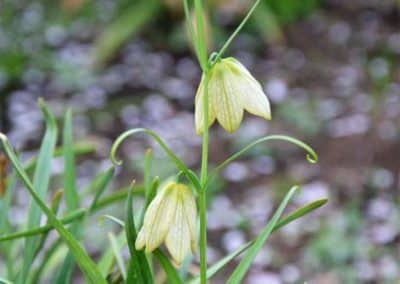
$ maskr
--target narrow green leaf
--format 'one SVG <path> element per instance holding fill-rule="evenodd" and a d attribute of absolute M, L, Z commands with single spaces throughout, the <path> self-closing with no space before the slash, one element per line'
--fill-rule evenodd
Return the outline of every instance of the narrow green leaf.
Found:
<path fill-rule="evenodd" d="M 171 284 L 183 284 L 182 280 L 181 280 L 179 275 L 175 268 L 170 261 L 160 249 L 156 249 L 153 253 L 153 254 L 157 259 L 161 266 L 164 270 L 167 275 L 168 279 Z"/>
<path fill-rule="evenodd" d="M 100 175 L 99 178 L 94 185 L 94 187 L 96 190 L 95 196 L 91 203 L 89 208 L 88 213 L 90 213 L 95 210 L 98 204 L 100 198 L 111 181 L 114 174 L 115 168 L 111 167 L 105 171 L 104 174 Z"/>
<path fill-rule="evenodd" d="M 293 221 L 302 217 L 327 203 L 328 199 L 324 198 L 325 199 L 320 199 L 312 202 L 296 210 L 280 220 L 275 226 L 273 231 L 275 231 L 283 227 Z"/>
<path fill-rule="evenodd" d="M 92 210 L 91 211 L 84 209 L 78 209 L 74 211 L 69 213 L 64 217 L 59 220 L 65 225 L 80 219 L 84 217 L 88 214 L 91 214 L 111 204 L 125 200 L 128 195 L 128 190 L 120 190 L 101 199 L 100 199 L 91 206 Z M 50 224 L 46 225 L 29 230 L 14 233 L 6 235 L 0 236 L 0 242 L 12 240 L 17 239 L 23 237 L 32 236 L 49 232 L 54 227 Z M 103 185 L 105 186 L 108 182 L 107 181 L 112 174 L 112 170 L 108 171 L 107 170 L 107 174 L 103 176 L 104 180 Z M 133 191 L 133 194 L 143 194 L 143 187 L 142 189 Z M 99 186 L 98 189 L 99 192 L 103 191 L 103 186 Z"/>
<path fill-rule="evenodd" d="M 10 223 L 9 215 L 9 211 L 17 180 L 17 175 L 15 171 L 13 171 L 10 178 L 7 181 L 7 182 L 4 195 L 0 199 L 0 216 L 2 216 L 2 218 L 0 218 L 0 232 L 4 233 L 9 231 Z"/>
<path fill-rule="evenodd" d="M 3 216 L 0 219 L 0 232 L 5 233 L 9 233 L 11 230 L 11 223 L 9 218 L 10 216 L 9 211 L 14 193 L 16 185 L 17 179 L 17 174 L 14 169 L 11 175 L 8 179 L 6 185 L 4 197 L 0 198 L 0 216 Z M 15 259 L 13 255 L 13 250 L 15 243 L 11 243 L 9 244 L 1 245 L 1 250 L 4 251 L 5 257 L 7 276 L 8 279 L 14 279 L 15 267 Z"/>
<path fill-rule="evenodd" d="M 153 156 L 153 152 L 150 148 L 146 150 L 144 162 L 144 178 L 145 194 L 148 195 L 151 185 L 152 164 Z"/>
<path fill-rule="evenodd" d="M 61 201 L 63 194 L 63 190 L 59 189 L 61 190 L 56 191 L 52 199 L 51 204 L 51 209 L 54 213 L 56 216 L 59 209 Z M 41 235 L 34 255 L 37 256 L 43 247 L 47 239 L 48 235 L 48 233 L 46 233 Z M 49 225 L 47 220 L 46 225 Z"/>
<path fill-rule="evenodd" d="M 202 0 L 194 0 L 194 4 L 196 20 L 196 28 L 195 32 L 196 36 L 196 40 L 198 48 L 200 61 L 199 62 L 204 72 L 208 69 L 207 48 L 207 41 L 205 32 L 204 15 L 204 10 L 202 6 Z"/>
<path fill-rule="evenodd" d="M 63 138 L 64 160 L 64 187 L 66 200 L 67 210 L 69 211 L 77 209 L 80 205 L 79 198 L 77 190 L 76 181 L 76 174 L 75 157 L 73 147 L 72 119 L 72 113 L 69 108 L 66 113 L 64 121 Z"/>
<path fill-rule="evenodd" d="M 3 145 L 5 151 L 12 164 L 35 202 L 48 218 L 49 222 L 57 231 L 70 250 L 73 254 L 76 261 L 82 271 L 92 283 L 99 284 L 107 284 L 107 283 L 94 263 L 90 258 L 86 252 L 69 231 L 65 229 L 65 228 L 52 211 L 46 205 L 37 193 L 29 178 L 24 170 L 22 165 L 13 151 L 11 146 L 9 143 L 7 138 L 4 134 L 0 133 L 0 139 Z"/>
<path fill-rule="evenodd" d="M 254 147 L 261 143 L 274 140 L 280 141 L 284 141 L 289 142 L 298 146 L 304 149 L 307 153 L 306 158 L 311 163 L 316 163 L 318 160 L 318 156 L 314 150 L 310 146 L 299 140 L 289 136 L 281 135 L 268 135 L 270 136 L 265 136 L 258 139 L 249 144 L 245 147 L 232 155 L 220 164 L 210 172 L 207 182 L 211 181 L 213 177 L 215 177 L 217 173 L 225 167 L 230 163 Z"/>
<path fill-rule="evenodd" d="M 274 228 L 278 222 L 283 212 L 287 205 L 294 195 L 298 189 L 298 186 L 293 186 L 290 190 L 286 195 L 284 199 L 281 203 L 278 208 L 275 212 L 270 221 L 260 234 L 256 239 L 249 249 L 246 254 L 232 274 L 229 278 L 227 284 L 236 284 L 241 283 L 243 279 L 254 260 L 256 256 L 262 248 L 268 238 L 272 232 Z"/>
<path fill-rule="evenodd" d="M 40 149 L 36 168 L 34 173 L 32 189 L 34 189 L 39 199 L 44 199 L 48 189 L 51 173 L 51 164 L 57 137 L 57 128 L 55 119 L 49 111 L 43 101 L 39 99 L 39 105 L 44 116 L 46 124 L 46 131 Z M 25 240 L 25 247 L 22 268 L 18 278 L 18 283 L 23 284 L 27 281 L 29 272 L 31 267 L 39 240 L 35 237 L 33 238 L 29 238 Z M 42 214 L 38 204 L 32 201 L 29 209 L 27 225 L 28 229 L 34 228 L 40 225 L 41 214 Z"/>
<path fill-rule="evenodd" d="M 74 265 L 74 259 L 73 255 L 69 252 L 66 256 L 58 272 L 58 276 L 55 281 L 54 283 L 61 284 L 68 283 L 72 283 L 72 272 Z"/>
<path fill-rule="evenodd" d="M 88 210 L 84 212 L 83 217 L 80 221 L 80 223 L 76 223 L 71 229 L 74 235 L 79 239 L 80 235 L 84 233 L 83 229 L 79 232 L 79 228 L 83 228 L 86 221 L 89 215 L 95 208 L 99 199 L 104 192 L 111 180 L 114 174 L 114 167 L 111 167 L 106 171 L 100 175 L 99 174 L 99 179 L 94 179 L 93 184 L 90 184 L 89 187 L 95 187 L 96 192 L 92 202 Z M 62 284 L 66 282 L 69 283 L 71 278 L 71 274 L 73 269 L 74 260 L 72 254 L 69 252 L 59 272 L 57 282 L 55 283 Z M 71 132 L 65 134 L 72 137 L 72 128 L 69 128 Z M 71 125 L 71 118 L 69 118 L 70 122 L 66 121 L 66 125 Z"/>
<path fill-rule="evenodd" d="M 275 14 L 271 9 L 267 3 L 268 2 L 261 2 L 258 9 L 255 10 L 253 18 L 253 23 L 255 27 L 259 32 L 264 39 L 269 43 L 275 43 L 283 41 L 284 37 L 280 24 Z"/>
<path fill-rule="evenodd" d="M 0 242 L 8 241 L 18 239 L 24 237 L 28 237 L 47 233 L 54 228 L 51 224 L 46 224 L 46 225 L 29 230 L 14 233 L 6 235 L 0 237 Z M 68 224 L 81 218 L 85 215 L 86 210 L 84 209 L 80 209 L 68 214 L 63 218 L 59 220 L 63 225 Z"/>
<path fill-rule="evenodd" d="M 132 193 L 134 185 L 134 182 L 133 182 L 130 189 L 127 201 L 126 210 L 126 220 L 125 231 L 129 249 L 131 257 L 129 267 L 129 272 L 126 283 L 140 283 L 149 284 L 153 283 L 153 277 L 148 261 L 144 252 L 136 250 L 135 245 L 137 234 L 135 225 L 133 212 L 132 205 L 133 194 Z"/>
<path fill-rule="evenodd" d="M 228 264 L 232 261 L 239 255 L 248 249 L 254 242 L 254 240 L 245 244 L 228 255 L 224 257 L 207 269 L 207 279 L 209 279 L 221 270 Z M 200 282 L 200 277 L 197 277 L 193 279 L 187 284 L 199 284 Z"/>
<path fill-rule="evenodd" d="M 39 283 L 39 279 L 41 278 L 42 274 L 46 268 L 47 268 L 48 264 L 53 256 L 57 251 L 60 247 L 60 246 L 63 242 L 61 238 L 57 238 L 45 252 L 43 256 L 42 260 L 38 268 L 33 274 L 31 283 Z"/>
<path fill-rule="evenodd" d="M 121 227 L 125 227 L 125 223 L 120 219 L 111 215 L 106 214 L 99 217 L 100 224 L 103 224 L 104 220 L 107 219 L 115 223 L 116 224 L 120 225 Z"/>
<path fill-rule="evenodd" d="M 184 8 L 186 24 L 188 31 L 191 37 L 191 39 L 195 52 L 197 58 L 199 62 L 201 61 L 200 57 L 199 48 L 199 44 L 197 40 L 197 35 L 196 37 L 195 31 L 193 27 L 189 5 L 188 0 L 184 0 Z"/>
<path fill-rule="evenodd" d="M 127 277 L 126 270 L 124 263 L 123 258 L 120 252 L 120 248 L 121 249 L 118 244 L 118 242 L 115 236 L 112 232 L 109 232 L 108 235 L 109 240 L 111 245 L 111 249 L 112 249 L 116 260 L 120 271 L 124 280 L 126 280 Z"/>
<path fill-rule="evenodd" d="M 109 247 L 104 251 L 103 252 L 99 262 L 98 263 L 98 267 L 101 272 L 103 277 L 107 277 L 107 276 L 110 272 L 113 266 L 114 260 L 114 255 L 113 251 L 111 247 Z M 116 239 L 118 246 L 119 247 L 123 247 L 126 243 L 126 238 L 124 230 L 117 235 Z"/>
<path fill-rule="evenodd" d="M 4 278 L 0 278 L 0 284 L 12 284 L 14 283 Z"/>
<path fill-rule="evenodd" d="M 324 205 L 327 201 L 327 199 L 321 199 L 310 203 L 300 208 L 289 214 L 280 220 L 274 227 L 272 232 L 273 232 L 279 229 L 297 219 L 307 214 Z M 242 253 L 247 250 L 250 246 L 254 244 L 255 240 L 252 240 L 231 253 L 220 260 L 207 269 L 207 278 L 209 279 L 221 270 L 235 258 Z M 196 277 L 189 282 L 189 284 L 200 284 L 200 278 Z"/>
<path fill-rule="evenodd" d="M 64 185 L 66 201 L 66 206 L 68 211 L 72 211 L 80 207 L 79 196 L 77 191 L 76 178 L 76 174 L 75 157 L 73 149 L 73 141 L 72 118 L 72 112 L 69 108 L 65 114 L 63 134 L 64 163 Z M 58 276 L 55 282 L 57 284 L 71 283 L 71 276 L 74 266 L 74 262 L 72 254 L 68 253 L 59 271 Z M 79 224 L 76 223 L 71 225 L 70 230 L 73 235 L 78 238 L 79 230 Z"/>
<path fill-rule="evenodd" d="M 298 209 L 294 212 L 285 217 L 274 227 L 274 231 L 295 220 L 324 205 L 327 201 L 327 199 L 322 199 L 313 202 L 305 206 Z M 52 225 L 48 224 L 31 230 L 23 231 L 10 234 L 6 235 L 0 237 L 0 242 L 12 240 L 24 237 L 32 236 L 41 234 L 46 233 L 53 229 Z M 86 214 L 87 209 L 79 209 L 75 211 L 68 214 L 59 221 L 64 225 L 68 224 L 81 218 Z M 103 201 L 108 201 L 109 197 L 114 197 L 111 195 L 101 200 L 100 200 L 98 204 L 102 205 Z M 95 212 L 97 209 L 101 209 L 104 207 L 95 207 Z M 129 193 L 124 191 L 122 193 L 127 194 Z M 121 199 L 126 195 L 121 195 Z"/>
<path fill-rule="evenodd" d="M 216 58 L 215 62 L 222 57 L 222 56 L 226 50 L 247 22 L 252 14 L 255 10 L 260 2 L 260 0 L 256 0 L 249 11 L 235 30 L 224 44 L 218 53 L 216 57 Z"/>
<path fill-rule="evenodd" d="M 174 153 L 156 133 L 148 129 L 144 128 L 135 128 L 126 131 L 121 134 L 115 141 L 112 146 L 110 154 L 110 158 L 114 165 L 121 165 L 122 161 L 116 159 L 116 153 L 120 145 L 124 140 L 130 136 L 140 133 L 144 133 L 152 137 L 160 146 L 169 157 L 176 165 L 178 169 L 185 173 L 189 180 L 192 181 L 194 186 L 198 186 L 200 183 L 194 173 L 189 170 L 182 160 L 177 157 Z"/>

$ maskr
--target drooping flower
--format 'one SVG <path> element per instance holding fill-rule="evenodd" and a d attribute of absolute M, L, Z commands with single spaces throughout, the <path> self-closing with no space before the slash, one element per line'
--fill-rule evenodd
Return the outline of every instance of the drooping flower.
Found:
<path fill-rule="evenodd" d="M 181 264 L 190 251 L 195 252 L 197 245 L 197 231 L 196 227 L 197 221 L 197 212 L 195 198 L 191 190 L 186 185 L 173 182 L 169 182 L 162 187 L 147 209 L 144 218 L 143 226 L 138 234 L 135 245 L 138 250 L 145 248 L 146 253 L 150 253 L 158 247 L 164 242 L 173 259 L 177 265 Z"/>
<path fill-rule="evenodd" d="M 259 83 L 239 61 L 234 58 L 230 57 L 221 60 L 213 65 L 209 73 L 208 91 L 209 111 L 208 119 L 209 127 L 213 124 L 216 119 L 226 131 L 233 132 L 238 129 L 242 120 L 244 109 L 250 113 L 264 118 L 268 120 L 271 120 L 270 104 Z M 202 135 L 204 126 L 204 109 L 203 105 L 205 93 L 205 76 L 203 76 L 197 91 L 195 102 L 195 124 L 197 133 Z"/>

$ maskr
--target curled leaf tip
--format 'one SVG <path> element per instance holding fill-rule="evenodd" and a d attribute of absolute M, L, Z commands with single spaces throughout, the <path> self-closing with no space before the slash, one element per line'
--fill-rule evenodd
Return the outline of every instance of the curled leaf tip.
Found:
<path fill-rule="evenodd" d="M 318 158 L 317 154 L 313 153 L 314 154 L 309 154 L 309 152 L 306 156 L 308 162 L 312 163 L 313 164 L 317 163 L 318 162 Z"/>
<path fill-rule="evenodd" d="M 112 156 L 111 154 L 110 159 L 114 166 L 118 166 L 122 165 L 123 161 L 121 160 L 117 160 L 113 154 Z"/>

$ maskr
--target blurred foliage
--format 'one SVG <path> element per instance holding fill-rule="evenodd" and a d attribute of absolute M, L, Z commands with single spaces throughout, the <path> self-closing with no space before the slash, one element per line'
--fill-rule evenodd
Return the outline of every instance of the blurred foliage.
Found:
<path fill-rule="evenodd" d="M 367 259 L 371 251 L 372 247 L 366 242 L 356 237 L 363 235 L 358 232 L 362 230 L 363 222 L 357 205 L 350 205 L 344 212 L 338 213 L 332 224 L 326 223 L 314 240 L 310 242 L 307 259 L 311 268 L 315 268 L 319 270 L 323 269 L 327 271 L 332 271 L 337 274 L 343 283 L 356 283 L 356 277 L 354 269 L 346 265 L 358 259 Z"/>
<path fill-rule="evenodd" d="M 286 24 L 297 20 L 307 15 L 314 10 L 321 4 L 321 0 L 305 0 L 301 1 L 291 0 L 264 0 L 264 3 L 269 7 L 276 17 L 281 24 Z"/>
<path fill-rule="evenodd" d="M 152 19 L 154 18 L 154 14 L 158 13 L 160 6 L 160 1 L 156 0 L 147 0 L 143 1 L 137 1 L 123 11 L 103 32 L 96 42 L 95 53 L 96 65 L 102 65 L 113 56 L 118 48 L 135 33 L 139 31 L 139 29 Z"/>
<path fill-rule="evenodd" d="M 93 54 L 94 63 L 101 66 L 115 56 L 121 46 L 145 28 L 149 30 L 148 37 L 154 39 L 161 38 L 165 45 L 185 45 L 182 36 L 186 37 L 183 27 L 183 20 L 182 1 L 162 0 L 144 0 L 130 1 L 126 0 L 112 1 L 93 1 L 75 0 L 49 1 L 41 0 L 29 2 L 5 0 L 0 5 L 0 89 L 18 82 L 27 71 L 34 69 L 34 73 L 43 75 L 52 72 L 57 74 L 66 68 L 59 67 L 66 62 L 60 62 L 58 51 L 70 42 L 89 43 L 94 43 Z M 291 0 L 264 0 L 253 17 L 253 24 L 249 27 L 261 35 L 268 43 L 278 42 L 284 39 L 282 28 L 286 24 L 297 20 L 310 13 L 319 6 L 320 0 L 295 1 Z M 228 6 L 233 17 L 225 25 L 234 25 L 246 12 L 252 2 L 231 0 L 225 1 L 210 1 L 210 14 L 209 21 L 211 26 L 215 26 L 214 39 L 217 34 L 217 44 L 228 32 L 213 25 Z"/>
<path fill-rule="evenodd" d="M 284 104 L 279 105 L 279 107 L 277 111 L 279 115 L 286 121 L 297 129 L 299 133 L 304 133 L 308 136 L 312 136 L 317 135 L 321 128 L 322 122 L 314 117 L 315 112 L 310 104 L 306 104 L 293 101 L 289 101 Z"/>

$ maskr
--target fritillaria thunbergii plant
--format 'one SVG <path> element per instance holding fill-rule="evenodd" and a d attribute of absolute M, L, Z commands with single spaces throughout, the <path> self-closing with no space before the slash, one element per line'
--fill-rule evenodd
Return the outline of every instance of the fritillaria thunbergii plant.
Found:
<path fill-rule="evenodd" d="M 223 54 L 255 9 L 259 1 L 255 3 L 245 18 L 219 51 L 208 57 L 205 38 L 202 0 L 191 1 L 185 0 L 184 5 L 187 26 L 198 61 L 203 73 L 194 101 L 195 108 L 194 123 L 197 134 L 202 136 L 202 146 L 201 167 L 199 176 L 185 165 L 156 133 L 148 129 L 134 129 L 124 132 L 114 143 L 111 153 L 111 158 L 116 164 L 115 155 L 118 147 L 125 138 L 136 133 L 143 132 L 151 136 L 161 147 L 175 163 L 179 171 L 179 176 L 185 176 L 190 184 L 186 185 L 171 183 L 165 188 L 160 189 L 153 201 L 149 202 L 144 217 L 144 223 L 136 239 L 136 249 L 146 248 L 146 253 L 150 254 L 156 250 L 164 241 L 174 261 L 178 265 L 184 262 L 185 257 L 190 262 L 189 251 L 195 252 L 195 246 L 199 246 L 200 258 L 200 275 L 196 278 L 192 279 L 193 283 L 205 284 L 211 276 L 240 253 L 247 251 L 241 262 L 229 278 L 228 283 L 240 283 L 248 270 L 256 255 L 267 239 L 270 233 L 291 221 L 322 205 L 325 201 L 314 204 L 303 210 L 297 211 L 283 219 L 280 218 L 283 210 L 298 187 L 294 187 L 290 190 L 270 221 L 260 235 L 254 240 L 238 251 L 228 256 L 223 264 L 217 263 L 217 267 L 207 268 L 207 221 L 206 194 L 213 177 L 230 162 L 261 142 L 272 140 L 279 140 L 294 143 L 307 151 L 307 159 L 311 162 L 317 162 L 317 155 L 309 146 L 294 138 L 281 135 L 273 135 L 261 137 L 230 157 L 211 171 L 208 170 L 209 127 L 217 120 L 227 132 L 232 133 L 239 129 L 245 111 L 267 120 L 271 120 L 271 111 L 269 101 L 260 84 L 238 60 L 232 57 L 222 58 Z M 199 211 L 199 244 L 194 243 L 197 238 L 197 227 L 195 230 L 196 206 L 194 202 L 195 198 L 187 187 L 191 186 L 195 192 Z M 164 269 L 172 282 L 175 274 L 164 265 Z M 193 4 L 195 19 L 193 26 L 191 18 L 191 4 Z M 192 211 L 188 214 L 186 219 L 181 216 L 190 206 Z M 186 189 L 179 192 L 178 187 Z M 179 194 L 183 196 L 178 199 Z"/>
<path fill-rule="evenodd" d="M 283 211 L 297 190 L 297 186 L 292 187 L 259 235 L 242 247 L 228 255 L 209 268 L 207 262 L 207 191 L 214 178 L 223 168 L 258 144 L 269 141 L 280 141 L 289 142 L 304 149 L 310 162 L 317 162 L 318 157 L 311 147 L 292 137 L 281 135 L 273 135 L 265 136 L 251 142 L 241 150 L 233 154 L 212 170 L 208 170 L 209 140 L 209 127 L 217 120 L 226 131 L 231 133 L 239 129 L 245 111 L 267 120 L 271 120 L 271 111 L 269 102 L 260 84 L 239 61 L 232 57 L 222 58 L 224 53 L 256 8 L 260 0 L 256 1 L 244 19 L 218 52 L 208 55 L 204 29 L 204 11 L 201 0 L 183 0 L 186 23 L 198 62 L 203 74 L 196 94 L 193 98 L 195 107 L 194 128 L 202 138 L 201 166 L 199 174 L 186 166 L 185 162 L 180 159 L 154 131 L 142 127 L 124 131 L 112 145 L 110 157 L 115 165 L 122 164 L 116 158 L 116 153 L 120 145 L 126 138 L 139 133 L 145 133 L 154 139 L 176 165 L 177 175 L 159 185 L 158 178 L 151 179 L 151 152 L 146 153 L 144 161 L 144 183 L 142 187 L 145 199 L 144 206 L 140 214 L 136 215 L 137 211 L 132 209 L 133 185 L 128 192 L 125 222 L 108 215 L 113 220 L 124 226 L 124 231 L 130 254 L 129 267 L 125 270 L 124 259 L 120 254 L 119 241 L 113 235 L 109 235 L 111 244 L 119 270 L 119 276 L 127 283 L 154 283 L 155 276 L 154 261 L 157 260 L 166 274 L 170 283 L 176 284 L 189 283 L 197 283 L 206 284 L 210 278 L 239 255 L 244 254 L 239 263 L 227 280 L 228 284 L 237 284 L 241 282 L 271 233 L 323 205 L 327 199 L 316 200 L 283 217 Z M 65 260 L 61 270 L 68 274 L 59 274 L 57 283 L 72 273 L 71 259 L 75 261 L 87 279 L 93 283 L 107 284 L 113 261 L 97 265 L 79 243 L 79 232 L 84 226 L 77 224 L 70 231 L 65 228 L 66 222 L 87 216 L 99 207 L 98 197 L 113 175 L 114 167 L 102 176 L 100 189 L 89 209 L 64 220 L 59 220 L 53 211 L 43 200 L 50 176 L 50 164 L 56 143 L 57 131 L 55 119 L 41 100 L 40 105 L 46 121 L 47 129 L 39 155 L 33 183 L 4 134 L 0 133 L 0 138 L 7 157 L 22 180 L 34 200 L 29 231 L 1 237 L 0 241 L 41 234 L 48 229 L 36 229 L 40 221 L 40 209 L 47 216 L 50 229 L 55 228 L 71 253 Z M 68 111 L 65 122 L 63 147 L 66 172 L 65 182 L 68 207 L 72 209 L 78 208 L 72 142 L 71 113 Z M 40 248 L 39 239 L 28 239 L 23 266 L 18 278 L 22 284 L 30 272 L 30 267 Z M 189 264 L 194 262 L 192 256 L 199 250 L 199 275 L 193 274 L 196 269 L 190 269 Z M 101 204 L 109 204 L 119 199 L 113 196 L 106 200 Z M 163 251 L 164 242 L 172 261 Z M 195 20 L 193 25 L 190 11 L 194 10 Z"/>

